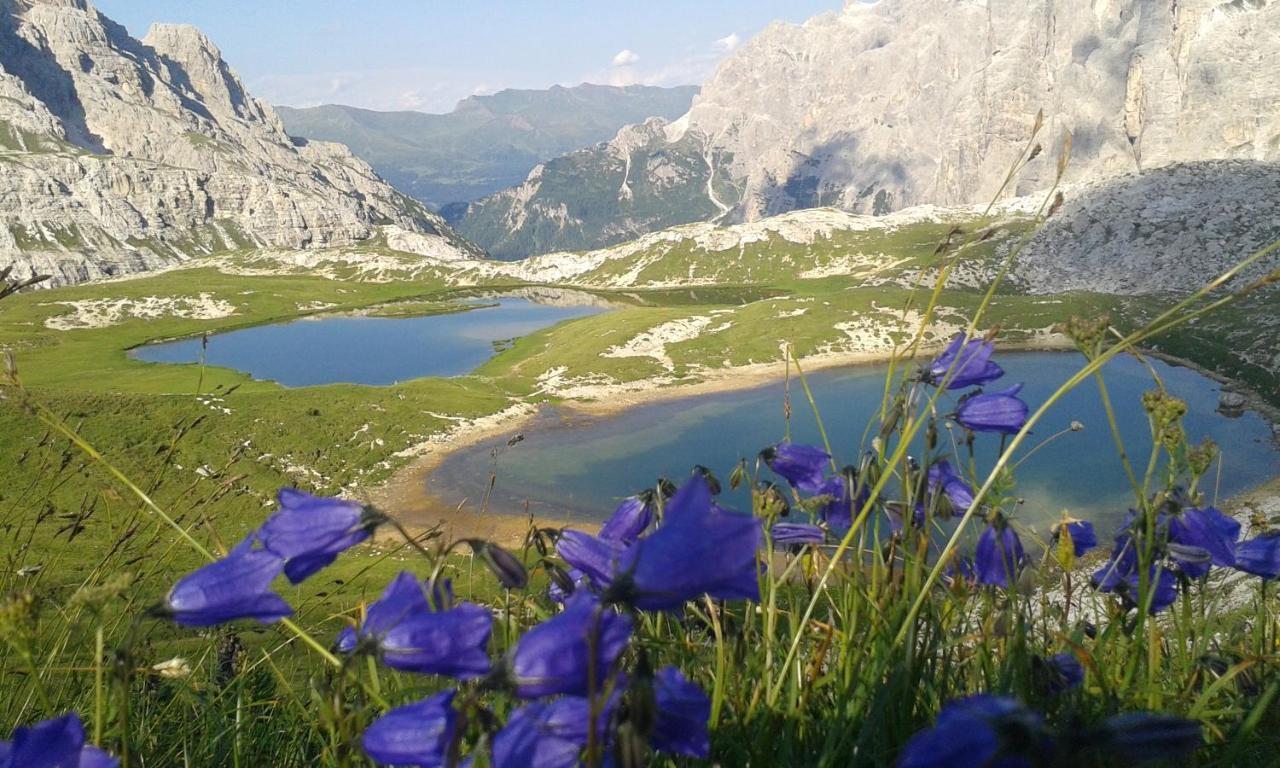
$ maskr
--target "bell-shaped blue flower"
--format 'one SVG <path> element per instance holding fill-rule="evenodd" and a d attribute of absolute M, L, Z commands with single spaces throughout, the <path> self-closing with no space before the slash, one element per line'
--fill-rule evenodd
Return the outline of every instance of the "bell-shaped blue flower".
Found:
<path fill-rule="evenodd" d="M 599 588 L 605 588 L 612 581 L 617 565 L 628 547 L 622 541 L 597 537 L 577 530 L 566 530 L 560 536 L 556 544 L 557 553 L 573 568 L 586 575 L 589 580 Z"/>
<path fill-rule="evenodd" d="M 972 386 L 979 386 L 1000 378 L 1004 372 L 1001 367 L 990 359 L 994 351 L 994 346 L 992 342 L 979 339 L 965 340 L 964 334 L 957 334 L 943 352 L 936 357 L 925 372 L 924 381 L 935 386 L 942 383 L 947 374 L 951 371 L 951 377 L 947 384 L 947 389 L 960 389 Z"/>
<path fill-rule="evenodd" d="M 1056 543 L 1063 534 L 1068 536 L 1072 545 L 1074 556 L 1079 557 L 1096 547 L 1098 543 L 1095 528 L 1091 522 L 1076 520 L 1068 520 L 1055 525 L 1053 533 L 1053 539 Z"/>
<path fill-rule="evenodd" d="M 763 537 L 759 521 L 752 517 L 723 511 L 714 505 L 705 477 L 694 475 L 668 503 L 663 525 L 653 534 L 636 542 L 622 557 L 612 585 L 610 599 L 624 602 L 643 610 L 675 610 L 686 602 L 706 594 L 714 598 L 759 600 L 759 571 L 757 556 Z"/>
<path fill-rule="evenodd" d="M 815 525 L 798 523 L 777 523 L 771 528 L 770 535 L 772 541 L 775 546 L 786 547 L 799 547 L 807 545 L 821 545 L 825 540 L 825 531 L 820 527 Z"/>
<path fill-rule="evenodd" d="M 370 725 L 363 734 L 362 745 L 367 755 L 376 763 L 393 766 L 416 766 L 420 768 L 434 768 L 451 764 L 450 755 L 454 744 L 458 722 L 458 714 L 452 705 L 456 691 L 448 690 L 416 703 L 398 707 L 389 711 Z"/>
<path fill-rule="evenodd" d="M 375 522 L 358 503 L 342 499 L 318 497 L 290 488 L 282 488 L 277 495 L 281 509 L 269 517 L 257 533 L 264 547 L 285 560 L 284 570 L 291 583 L 297 584 L 333 562 L 340 553 L 368 538 Z"/>
<path fill-rule="evenodd" d="M 708 727 L 711 711 L 711 703 L 704 691 L 696 684 L 690 681 L 675 667 L 664 667 L 655 675 L 653 684 L 657 715 L 650 738 L 650 744 L 657 751 L 703 759 L 709 758 L 710 744 Z"/>
<path fill-rule="evenodd" d="M 0 741 L 0 768 L 116 768 L 120 761 L 93 745 L 86 745 L 83 725 L 78 715 L 71 713 L 29 726 L 16 728 L 12 735 L 12 741 Z"/>
<path fill-rule="evenodd" d="M 864 487 L 854 500 L 856 480 L 847 472 L 826 480 L 815 495 L 827 498 L 818 509 L 818 516 L 828 524 L 834 531 L 846 531 L 852 527 L 852 519 L 869 497 L 869 489 Z"/>
<path fill-rule="evenodd" d="M 1046 674 L 1046 686 L 1049 693 L 1058 693 L 1078 687 L 1084 682 L 1084 670 L 1083 666 L 1075 654 L 1067 652 L 1054 655 L 1044 661 L 1044 670 Z"/>
<path fill-rule="evenodd" d="M 1044 757 L 1052 751 L 1052 746 L 1044 732 L 1040 717 L 1011 698 L 982 694 L 950 702 L 944 706 L 933 728 L 919 732 L 910 739 L 897 763 L 897 768 L 1023 768 L 1032 766 L 1026 754 L 1033 751 L 1037 757 Z"/>
<path fill-rule="evenodd" d="M 1181 561 L 1182 570 L 1189 576 L 1196 578 L 1207 573 L 1210 563 L 1223 567 L 1235 566 L 1236 547 L 1241 527 L 1239 522 L 1212 507 L 1185 509 L 1180 516 L 1172 516 L 1168 522 L 1169 542 L 1201 550 L 1209 556 L 1196 562 Z"/>
<path fill-rule="evenodd" d="M 1137 550 L 1130 532 L 1137 518 L 1137 512 L 1130 509 L 1114 538 L 1114 544 L 1107 563 L 1092 575 L 1093 588 L 1105 593 L 1114 592 L 1131 575 L 1136 572 L 1138 565 Z"/>
<path fill-rule="evenodd" d="M 979 394 L 965 399 L 959 404 L 954 419 L 967 429 L 976 432 L 1015 433 L 1022 429 L 1027 420 L 1029 411 L 1028 405 L 1017 396 L 1023 386 L 1019 384 L 1004 390 L 996 392 Z"/>
<path fill-rule="evenodd" d="M 408 618 L 386 631 L 378 640 L 382 662 L 393 668 L 423 674 L 435 674 L 465 679 L 483 676 L 491 670 L 487 649 L 490 637 L 493 617 L 489 609 L 472 603 L 462 603 L 450 609 L 417 614 Z"/>
<path fill-rule="evenodd" d="M 493 768 L 577 768 L 583 745 L 559 728 L 553 719 L 551 706 L 540 703 L 529 703 L 515 710 L 509 717 L 505 725 L 493 738 L 491 761 Z"/>
<path fill-rule="evenodd" d="M 524 705 L 510 715 L 505 726 L 493 739 L 492 763 L 495 768 L 567 768 L 579 766 L 579 754 L 589 741 L 589 727 L 592 704 L 589 699 L 575 696 L 563 696 L 549 702 L 535 702 Z M 602 703 L 597 700 L 596 738 L 601 745 L 608 742 L 608 727 L 621 696 L 623 681 L 619 679 L 607 700 Z"/>
<path fill-rule="evenodd" d="M 761 452 L 761 457 L 771 470 L 785 479 L 800 492 L 811 495 L 820 493 L 825 481 L 825 469 L 831 461 L 831 456 L 821 449 L 808 445 L 783 442 Z"/>
<path fill-rule="evenodd" d="M 360 640 L 368 638 L 376 642 L 390 630 L 407 619 L 431 611 L 432 607 L 428 600 L 428 588 L 414 574 L 402 571 L 388 584 L 379 600 L 369 605 L 363 621 L 358 628 L 348 627 L 341 632 L 336 643 L 336 649 L 342 653 L 350 653 L 355 650 Z M 448 608 L 452 603 L 452 586 L 446 580 L 442 586 L 429 587 L 437 609 Z"/>
<path fill-rule="evenodd" d="M 263 623 L 271 623 L 292 613 L 290 606 L 276 593 L 269 591 L 270 584 L 285 566 L 280 557 L 266 550 L 254 550 L 254 537 L 248 537 L 223 558 L 202 567 L 178 581 L 167 597 L 163 609 L 180 625 L 195 627 L 215 625 L 241 618 L 251 618 Z"/>
<path fill-rule="evenodd" d="M 652 522 L 654 515 L 653 504 L 640 497 L 631 497 L 624 500 L 600 529 L 599 538 L 621 542 L 628 544 L 632 543 L 644 533 Z"/>
<path fill-rule="evenodd" d="M 560 694 L 576 696 L 588 696 L 601 690 L 604 682 L 613 672 L 615 662 L 628 643 L 631 633 L 631 619 L 602 604 L 592 595 L 580 589 L 569 597 L 561 613 L 527 631 L 520 639 L 508 658 L 508 668 L 518 696 L 525 699 Z M 592 680 L 598 690 L 591 691 Z"/>
<path fill-rule="evenodd" d="M 1280 578 L 1280 531 L 1272 531 L 1238 544 L 1235 553 L 1235 567 L 1239 570 L 1268 579 Z"/>
<path fill-rule="evenodd" d="M 1174 573 L 1168 569 L 1152 565 L 1149 571 L 1149 588 L 1152 592 L 1149 613 L 1156 614 L 1166 609 L 1176 601 L 1178 581 Z M 1141 599 L 1139 573 L 1136 569 L 1124 579 L 1123 584 L 1117 588 L 1126 603 L 1134 607 L 1139 606 Z"/>
<path fill-rule="evenodd" d="M 1098 748 L 1104 750 L 1121 764 L 1165 760 L 1177 760 L 1191 755 L 1202 744 L 1202 729 L 1198 722 L 1170 715 L 1140 712 L 1115 716 L 1105 721 L 1097 738 Z"/>
<path fill-rule="evenodd" d="M 974 500 L 974 492 L 970 484 L 957 473 L 948 460 L 940 460 L 929 467 L 928 475 L 929 487 L 932 492 L 936 493 L 940 490 L 945 494 L 955 512 L 962 513 L 970 507 Z"/>
<path fill-rule="evenodd" d="M 1001 522 L 990 526 L 980 535 L 974 559 L 978 583 L 1006 588 L 1016 581 L 1027 561 L 1026 555 L 1020 540 L 1015 531 L 1005 523 Z"/>

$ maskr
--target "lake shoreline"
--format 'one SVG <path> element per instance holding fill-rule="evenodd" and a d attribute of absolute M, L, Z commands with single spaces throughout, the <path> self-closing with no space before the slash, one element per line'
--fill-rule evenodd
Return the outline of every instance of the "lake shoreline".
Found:
<path fill-rule="evenodd" d="M 519 543 L 531 524 L 558 528 L 571 520 L 480 510 L 483 499 L 466 499 L 456 507 L 444 503 L 426 489 L 426 478 L 452 454 L 518 431 L 533 422 L 547 405 L 590 417 L 608 417 L 642 405 L 769 386 L 785 379 L 789 366 L 783 361 L 711 370 L 701 380 L 680 384 L 649 379 L 600 387 L 563 400 L 516 404 L 499 413 L 462 423 L 408 451 L 416 457 L 381 485 L 369 490 L 375 504 L 397 516 L 410 530 L 421 530 L 439 523 L 452 538 L 478 536 L 508 544 Z M 1275 430 L 1279 421 L 1276 408 L 1240 384 L 1180 358 L 1149 351 L 1142 354 L 1195 371 L 1246 397 L 1246 408 L 1262 416 Z M 892 358 L 891 352 L 859 352 L 820 355 L 800 360 L 806 374 L 823 370 L 884 363 Z M 1065 337 L 1053 333 L 1000 345 L 1002 350 L 1011 352 L 1070 351 L 1075 346 Z M 917 359 L 926 359 L 941 349 L 939 344 L 921 350 Z M 573 525 L 590 528 L 591 524 L 574 520 Z M 1265 485 L 1244 493 L 1260 491 Z"/>
<path fill-rule="evenodd" d="M 369 489 L 371 503 L 396 516 L 409 530 L 422 530 L 439 523 L 454 538 L 476 536 L 494 538 L 502 543 L 518 542 L 529 527 L 531 518 L 521 515 L 480 511 L 481 500 L 466 499 L 458 506 L 446 504 L 426 490 L 425 479 L 451 454 L 515 432 L 531 423 L 547 404 L 590 417 L 607 417 L 641 405 L 763 387 L 783 380 L 789 368 L 785 360 L 712 370 L 700 381 L 676 384 L 648 379 L 593 389 L 588 400 L 583 392 L 576 398 L 538 403 L 520 403 L 492 415 L 464 422 L 404 452 L 414 458 L 379 486 Z M 805 373 L 852 366 L 880 364 L 892 359 L 892 351 L 872 352 L 859 351 L 815 356 L 800 360 Z M 1074 348 L 1066 336 L 1048 335 L 1002 345 L 1002 349 L 1013 351 L 1066 351 Z M 544 518 L 532 518 L 537 525 L 556 527 L 569 521 Z M 933 345 L 920 351 L 919 358 L 932 357 L 942 346 Z"/>

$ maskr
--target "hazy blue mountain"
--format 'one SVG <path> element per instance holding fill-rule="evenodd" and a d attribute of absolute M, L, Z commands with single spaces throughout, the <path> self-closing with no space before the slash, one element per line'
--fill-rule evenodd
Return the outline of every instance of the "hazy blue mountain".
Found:
<path fill-rule="evenodd" d="M 429 114 L 411 111 L 380 112 L 339 105 L 329 105 L 304 109 L 276 108 L 289 134 L 302 138 L 341 142 L 403 192 L 438 208 L 451 203 L 471 201 L 521 183 L 533 167 L 542 161 L 612 138 L 621 127 L 653 117 L 674 118 L 686 113 L 698 89 L 694 86 L 664 88 L 645 86 L 620 87 L 586 84 L 570 88 L 555 86 L 546 90 L 505 90 L 492 95 L 468 97 L 449 114 Z"/>

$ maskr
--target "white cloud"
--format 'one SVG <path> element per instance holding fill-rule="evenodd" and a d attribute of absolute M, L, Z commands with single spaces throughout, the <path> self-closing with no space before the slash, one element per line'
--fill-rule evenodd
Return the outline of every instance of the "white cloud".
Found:
<path fill-rule="evenodd" d="M 640 55 L 629 49 L 623 49 L 616 54 L 612 60 L 612 66 L 617 67 L 628 67 L 637 64 L 640 60 Z"/>
<path fill-rule="evenodd" d="M 731 33 L 725 37 L 718 39 L 713 42 L 713 46 L 717 49 L 726 52 L 730 52 L 736 49 L 741 43 L 741 39 L 737 33 Z"/>
<path fill-rule="evenodd" d="M 582 81 L 618 86 L 624 86 L 636 84 L 666 86 L 702 84 L 712 75 L 721 61 L 741 45 L 742 39 L 736 32 L 723 37 L 685 50 L 683 54 L 661 63 L 649 62 L 641 66 L 639 56 L 629 49 L 621 51 L 614 57 L 611 68 L 590 73 L 583 77 Z"/>

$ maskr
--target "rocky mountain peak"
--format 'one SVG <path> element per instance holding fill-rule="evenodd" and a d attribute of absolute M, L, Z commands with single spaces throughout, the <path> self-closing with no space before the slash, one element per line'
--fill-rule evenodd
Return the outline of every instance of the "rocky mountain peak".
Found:
<path fill-rule="evenodd" d="M 207 253 L 262 245 L 303 248 L 348 244 L 374 237 L 384 225 L 424 237 L 397 237 L 397 242 L 418 244 L 435 255 L 450 247 L 471 255 L 477 252 L 450 231 L 441 219 L 392 189 L 339 144 L 293 142 L 270 107 L 254 99 L 208 37 L 189 25 L 155 25 L 141 42 L 85 2 L 39 2 L 0 0 L 0 169 L 0 269 L 9 264 L 54 275 L 53 284 L 151 268 Z"/>
<path fill-rule="evenodd" d="M 152 25 L 142 42 L 146 46 L 150 47 L 180 82 L 174 83 L 185 88 L 216 115 L 231 116 L 239 119 L 267 123 L 274 132 L 284 134 L 278 119 L 270 109 L 249 96 L 243 83 L 222 58 L 221 50 L 198 29 L 191 25 L 158 23 Z"/>

